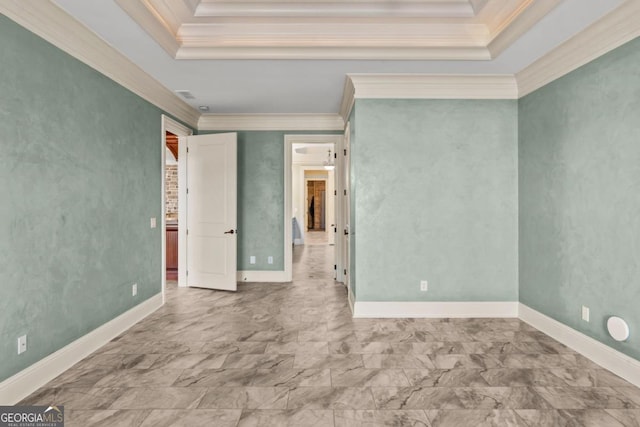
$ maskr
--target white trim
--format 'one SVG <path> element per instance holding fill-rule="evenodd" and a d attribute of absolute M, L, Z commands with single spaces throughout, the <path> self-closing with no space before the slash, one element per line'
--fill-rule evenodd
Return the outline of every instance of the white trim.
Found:
<path fill-rule="evenodd" d="M 514 75 L 447 75 L 425 74 L 349 74 L 348 78 L 352 80 L 355 98 L 394 99 L 518 99 L 518 90 Z"/>
<path fill-rule="evenodd" d="M 196 127 L 200 113 L 123 55 L 78 21 L 52 2 L 51 0 L 43 1 L 8 0 L 0 2 L 0 12 L 35 34 L 39 36 L 156 106 L 188 124 Z"/>
<path fill-rule="evenodd" d="M 284 211 L 284 271 L 286 281 L 292 281 L 292 272 L 293 268 L 292 264 L 293 252 L 292 242 L 293 238 L 292 221 L 292 160 L 293 140 L 291 136 L 285 134 L 284 139 Z M 301 227 L 304 228 L 303 224 Z"/>
<path fill-rule="evenodd" d="M 291 282 L 291 278 L 287 277 L 287 273 L 284 271 L 237 271 L 237 282 L 269 282 L 274 283 Z"/>
<path fill-rule="evenodd" d="M 536 25 L 539 21 L 560 4 L 563 0 L 547 0 L 543 1 L 537 1 L 521 2 L 517 10 L 508 17 L 505 21 L 500 23 L 497 31 L 497 35 L 488 43 L 487 47 L 493 59 L 497 58 L 500 54 Z M 526 8 L 521 12 L 519 9 Z"/>
<path fill-rule="evenodd" d="M 516 74 L 520 98 L 565 75 L 583 65 L 632 40 L 640 35 L 640 3 L 636 0 L 628 0 L 620 6 L 575 36 L 554 49 L 527 67 Z"/>
<path fill-rule="evenodd" d="M 352 291 L 351 290 L 350 286 L 346 286 L 347 289 L 348 303 L 350 309 L 353 317 L 355 317 L 355 303 Z"/>
<path fill-rule="evenodd" d="M 44 358 L 0 383 L 0 405 L 14 405 L 104 345 L 155 311 L 162 306 L 162 295 L 159 293 L 74 341 L 52 354 Z"/>
<path fill-rule="evenodd" d="M 342 130 L 344 127 L 344 123 L 341 117 L 337 114 L 248 114 L 244 115 L 222 114 L 205 114 L 200 117 L 198 124 L 198 130 L 220 131 L 225 130 L 243 131 L 260 130 L 289 131 L 321 131 Z"/>
<path fill-rule="evenodd" d="M 193 134 L 193 130 L 190 128 L 163 114 L 164 120 L 164 130 L 172 133 L 177 136 L 189 136 Z"/>
<path fill-rule="evenodd" d="M 182 46 L 176 54 L 175 59 L 182 60 L 235 60 L 246 59 L 263 60 L 267 59 L 278 60 L 439 60 L 443 61 L 456 60 L 485 61 L 492 60 L 491 55 L 487 47 L 481 46 L 448 47 L 416 47 L 406 46 L 388 47 L 384 46 L 342 47 L 323 46 L 309 47 L 302 46 L 284 47 L 269 46 L 265 47 L 252 46 L 230 47 L 192 47 Z M 233 39 L 231 43 L 243 42 L 241 39 Z"/>
<path fill-rule="evenodd" d="M 438 302 L 430 301 L 426 302 L 372 301 L 355 301 L 353 318 L 505 318 L 518 317 L 518 302 L 513 301 L 503 302 Z"/>
<path fill-rule="evenodd" d="M 342 99 L 340 109 L 340 114 L 345 124 L 348 122 L 350 115 L 355 103 L 355 88 L 352 79 L 347 75 L 344 86 Z"/>
<path fill-rule="evenodd" d="M 531 308 L 524 304 L 519 303 L 519 318 L 542 332 L 574 350 L 610 371 L 623 378 L 636 386 L 640 387 L 640 361 L 632 358 L 574 329 Z"/>
<path fill-rule="evenodd" d="M 166 115 L 161 115 L 161 136 L 160 141 L 161 145 L 160 149 L 161 153 L 161 209 L 160 222 L 161 244 L 161 282 L 162 304 L 166 302 L 166 232 L 166 154 L 167 150 L 166 141 Z"/>
<path fill-rule="evenodd" d="M 187 287 L 187 269 L 188 265 L 187 258 L 187 218 L 188 214 L 187 191 L 187 164 L 187 137 L 193 134 L 179 136 L 178 153 L 178 287 Z"/>
<path fill-rule="evenodd" d="M 180 47 L 180 43 L 177 41 L 175 32 L 168 28 L 167 22 L 156 19 L 152 12 L 145 6 L 145 2 L 140 1 L 122 0 L 116 0 L 116 3 L 148 33 L 173 59 Z"/>

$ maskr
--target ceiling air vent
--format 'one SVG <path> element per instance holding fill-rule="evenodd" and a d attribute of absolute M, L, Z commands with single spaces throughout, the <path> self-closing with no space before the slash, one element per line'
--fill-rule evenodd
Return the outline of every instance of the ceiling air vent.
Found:
<path fill-rule="evenodd" d="M 183 97 L 183 98 L 188 99 L 195 99 L 195 96 L 188 90 L 176 90 L 175 92 Z"/>

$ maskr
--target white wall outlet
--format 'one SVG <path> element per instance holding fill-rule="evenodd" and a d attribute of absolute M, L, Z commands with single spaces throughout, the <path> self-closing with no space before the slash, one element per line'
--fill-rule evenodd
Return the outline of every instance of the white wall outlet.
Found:
<path fill-rule="evenodd" d="M 137 294 L 137 283 L 134 283 L 132 286 L 132 296 L 136 296 Z"/>
<path fill-rule="evenodd" d="M 423 293 L 424 292 L 428 291 L 428 281 L 424 280 L 423 279 L 420 283 L 420 289 Z"/>
<path fill-rule="evenodd" d="M 155 229 L 157 225 L 157 221 L 155 217 L 151 217 L 150 220 L 150 228 Z"/>
<path fill-rule="evenodd" d="M 17 339 L 18 345 L 18 354 L 22 354 L 22 353 L 26 352 L 27 348 L 27 335 L 25 335 L 18 337 L 18 341 Z"/>
<path fill-rule="evenodd" d="M 250 261 L 249 259 L 250 264 L 256 264 L 256 257 L 254 256 L 250 256 Z"/>
<path fill-rule="evenodd" d="M 273 264 L 273 256 L 268 256 L 268 264 Z"/>
<path fill-rule="evenodd" d="M 590 321 L 590 311 L 588 307 L 584 306 L 582 306 L 582 320 L 588 322 Z"/>

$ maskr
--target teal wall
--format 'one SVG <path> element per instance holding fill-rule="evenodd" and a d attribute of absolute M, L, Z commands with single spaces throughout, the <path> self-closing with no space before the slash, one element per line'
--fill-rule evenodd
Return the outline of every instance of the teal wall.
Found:
<path fill-rule="evenodd" d="M 161 230 L 149 228 L 150 217 L 161 217 L 160 110 L 4 17 L 0 15 L 0 164 L 0 259 L 2 275 L 0 290 L 0 381 L 7 378 L 161 291 Z M 17 356 L 17 336 L 28 334 L 28 351 Z M 131 285 L 138 282 L 138 297 L 131 297 Z"/>
<path fill-rule="evenodd" d="M 520 296 L 523 303 L 610 346 L 638 359 L 640 354 L 637 331 L 640 326 L 640 202 L 640 39 L 636 39 L 521 99 L 519 104 Z M 629 323 L 633 335 L 628 342 L 619 344 L 607 335 L 605 321 L 609 315 L 619 315 Z M 591 323 L 581 321 L 581 305 L 590 307 Z"/>
<path fill-rule="evenodd" d="M 352 152 L 355 213 L 357 228 L 356 252 L 357 301 L 518 301 L 517 150 L 517 102 L 506 100 L 487 101 L 471 100 L 401 100 L 357 99 L 356 104 L 356 142 Z M 429 292 L 420 292 L 419 284 L 421 279 L 429 280 Z"/>
<path fill-rule="evenodd" d="M 337 132 L 261 131 L 228 131 L 238 133 L 238 151 L 237 155 L 238 173 L 238 184 L 237 224 L 238 230 L 237 269 L 241 271 L 284 271 L 284 136 L 296 134 L 333 134 Z M 250 256 L 256 256 L 256 264 L 249 264 Z M 268 256 L 273 256 L 274 263 L 270 265 L 267 261 Z M 221 132 L 202 131 L 198 134 L 208 134 Z"/>

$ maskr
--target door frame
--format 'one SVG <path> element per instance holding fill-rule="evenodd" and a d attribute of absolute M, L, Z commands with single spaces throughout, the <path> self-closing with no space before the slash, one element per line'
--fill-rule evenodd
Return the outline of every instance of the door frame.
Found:
<path fill-rule="evenodd" d="M 161 280 L 162 300 L 164 305 L 166 297 L 165 293 L 166 285 L 166 199 L 165 195 L 166 189 L 166 131 L 172 133 L 179 137 L 178 154 L 178 236 L 179 241 L 178 256 L 178 267 L 179 277 L 178 282 L 179 286 L 184 286 L 182 277 L 183 273 L 186 280 L 186 229 L 180 225 L 180 219 L 186 215 L 186 147 L 181 138 L 193 135 L 193 130 L 183 125 L 177 121 L 163 114 L 161 118 L 161 216 L 160 220 L 161 230 Z"/>
<path fill-rule="evenodd" d="M 335 149 L 342 146 L 341 145 L 344 134 L 316 134 L 312 135 L 284 135 L 284 202 L 284 255 L 285 281 L 289 282 L 292 281 L 293 247 L 292 232 L 292 156 L 293 144 L 298 143 L 310 144 L 314 143 L 323 144 L 334 144 Z M 335 178 L 341 172 L 337 161 L 334 171 Z M 336 244 L 336 262 L 339 261 Z M 338 225 L 340 223 L 337 214 L 335 220 Z M 338 188 L 337 183 L 334 178 L 334 188 Z M 336 202 L 341 199 L 337 198 Z M 337 203 L 333 205 L 337 207 Z M 341 213 L 341 210 L 336 211 Z"/>

